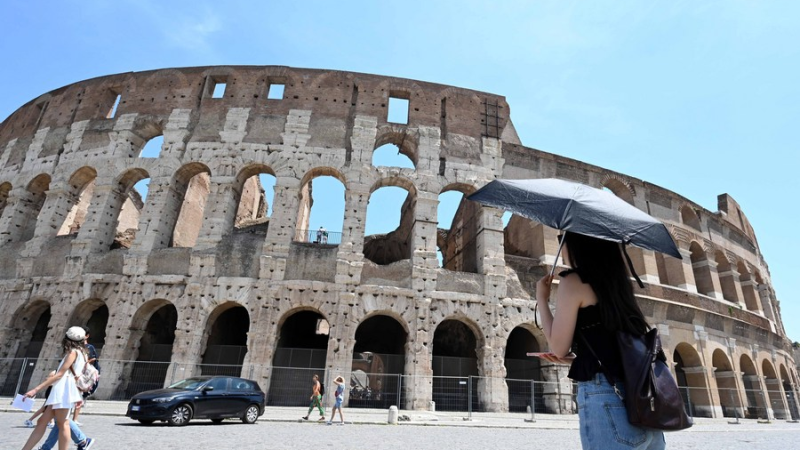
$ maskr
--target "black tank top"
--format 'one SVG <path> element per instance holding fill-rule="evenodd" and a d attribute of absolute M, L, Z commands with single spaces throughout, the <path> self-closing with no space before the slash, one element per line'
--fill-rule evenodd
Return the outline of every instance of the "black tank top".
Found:
<path fill-rule="evenodd" d="M 572 351 L 577 355 L 571 365 L 568 376 L 575 381 L 590 381 L 601 369 L 597 359 L 599 358 L 606 370 L 617 381 L 624 380 L 624 375 L 616 341 L 615 331 L 607 330 L 602 324 L 599 305 L 591 305 L 586 307 L 579 308 L 572 344 Z M 562 277 L 574 272 L 582 275 L 578 270 L 571 269 L 558 274 Z M 586 347 L 587 340 L 597 357 Z M 584 277 L 581 277 L 581 281 L 585 283 Z"/>

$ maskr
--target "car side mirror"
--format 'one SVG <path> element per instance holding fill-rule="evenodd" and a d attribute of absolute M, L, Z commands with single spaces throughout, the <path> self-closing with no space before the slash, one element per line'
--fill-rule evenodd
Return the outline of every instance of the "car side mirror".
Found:
<path fill-rule="evenodd" d="M 212 386 L 207 386 L 203 388 L 203 392 L 213 391 L 214 389 L 214 387 Z"/>

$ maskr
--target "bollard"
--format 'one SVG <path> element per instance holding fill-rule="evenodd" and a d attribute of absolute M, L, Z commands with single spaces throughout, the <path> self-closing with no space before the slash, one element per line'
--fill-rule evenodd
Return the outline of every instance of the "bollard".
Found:
<path fill-rule="evenodd" d="M 430 401 L 429 404 L 429 409 L 431 412 L 435 412 L 436 410 L 436 405 L 434 401 Z"/>
<path fill-rule="evenodd" d="M 388 424 L 395 425 L 397 424 L 398 420 L 398 410 L 397 406 L 392 405 L 389 409 L 388 416 Z"/>

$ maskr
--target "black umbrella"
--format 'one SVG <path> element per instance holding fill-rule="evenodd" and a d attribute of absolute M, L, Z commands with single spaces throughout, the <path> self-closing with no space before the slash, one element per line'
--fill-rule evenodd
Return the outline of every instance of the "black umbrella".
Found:
<path fill-rule="evenodd" d="M 531 180 L 494 180 L 468 197 L 470 200 L 506 210 L 556 229 L 573 232 L 597 238 L 657 251 L 681 259 L 681 255 L 671 236 L 663 223 L 624 201 L 610 192 L 573 182 L 557 179 L 533 179 Z"/>

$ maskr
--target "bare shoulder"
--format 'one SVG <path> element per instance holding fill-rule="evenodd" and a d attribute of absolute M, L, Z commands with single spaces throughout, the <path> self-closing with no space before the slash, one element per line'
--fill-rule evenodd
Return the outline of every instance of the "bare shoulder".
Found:
<path fill-rule="evenodd" d="M 581 306 L 588 306 L 597 303 L 596 295 L 589 284 L 583 283 L 580 277 L 577 273 L 570 273 L 560 279 L 559 286 L 559 298 L 567 299 L 569 301 L 577 302 Z"/>

